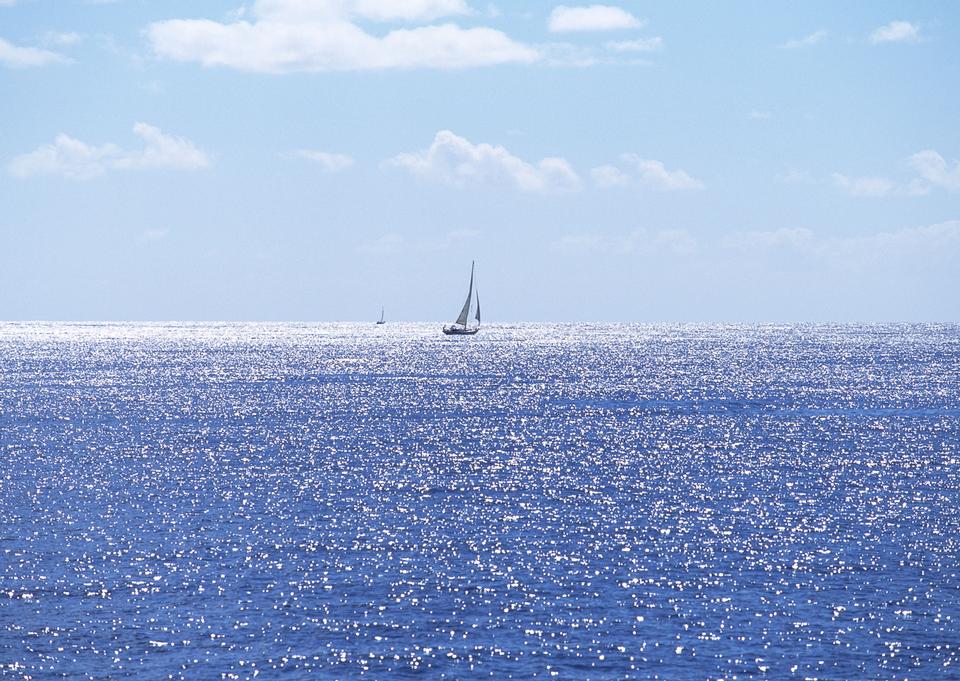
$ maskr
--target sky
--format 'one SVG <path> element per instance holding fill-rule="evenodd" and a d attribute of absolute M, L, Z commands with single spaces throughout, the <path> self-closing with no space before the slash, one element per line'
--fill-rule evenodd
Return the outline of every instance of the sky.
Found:
<path fill-rule="evenodd" d="M 957 2 L 590 2 L 448 0 L 0 0 L 0 320 L 156 320 L 373 321 L 384 305 L 388 320 L 450 321 L 461 307 L 473 259 L 486 321 L 735 322 L 959 322 L 960 310 L 960 6 Z"/>

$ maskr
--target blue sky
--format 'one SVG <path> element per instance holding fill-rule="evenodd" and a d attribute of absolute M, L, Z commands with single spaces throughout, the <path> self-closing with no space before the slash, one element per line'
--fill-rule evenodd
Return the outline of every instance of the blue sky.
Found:
<path fill-rule="evenodd" d="M 448 320 L 459 311 L 472 258 L 490 321 L 959 321 L 960 303 L 960 6 L 956 2 L 652 3 L 477 2 L 468 0 L 270 0 L 189 2 L 174 0 L 0 0 L 0 319 L 135 320 L 368 320 L 384 305 L 389 319 Z"/>

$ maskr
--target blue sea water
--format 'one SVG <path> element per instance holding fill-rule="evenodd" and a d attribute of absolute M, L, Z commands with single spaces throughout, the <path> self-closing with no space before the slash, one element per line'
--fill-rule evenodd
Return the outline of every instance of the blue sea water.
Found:
<path fill-rule="evenodd" d="M 960 678 L 960 326 L 752 326 L 500 325 L 468 338 L 444 338 L 435 324 L 0 324 L 0 677 L 121 679 L 388 678 L 728 679 L 754 677 L 813 679 Z"/>

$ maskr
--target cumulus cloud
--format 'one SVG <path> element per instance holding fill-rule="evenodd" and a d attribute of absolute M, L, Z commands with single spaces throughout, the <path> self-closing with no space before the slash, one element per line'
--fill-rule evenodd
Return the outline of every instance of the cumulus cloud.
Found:
<path fill-rule="evenodd" d="M 625 186 L 634 182 L 647 188 L 659 191 L 668 191 L 701 189 L 704 185 L 700 180 L 693 177 L 683 170 L 668 170 L 662 161 L 641 158 L 638 154 L 621 154 L 622 167 L 606 165 L 595 168 L 590 172 L 596 186 L 603 188 Z"/>
<path fill-rule="evenodd" d="M 658 190 L 665 191 L 699 189 L 703 187 L 702 182 L 679 169 L 671 171 L 666 169 L 665 165 L 660 161 L 640 158 L 637 154 L 625 154 L 622 158 L 627 163 L 632 165 L 638 180 L 642 185 Z"/>
<path fill-rule="evenodd" d="M 72 179 L 89 179 L 103 174 L 112 160 L 122 155 L 121 149 L 115 145 L 92 146 L 60 133 L 52 144 L 43 146 L 32 152 L 14 158 L 8 166 L 8 172 L 17 177 L 25 177 L 48 174 L 59 174 Z"/>
<path fill-rule="evenodd" d="M 296 22 L 308 22 L 350 19 L 363 19 L 382 22 L 399 21 L 428 21 L 447 16 L 470 14 L 469 6 L 463 0 L 257 0 L 253 7 L 253 14 L 260 19 Z"/>
<path fill-rule="evenodd" d="M 878 28 L 871 33 L 869 40 L 872 44 L 914 42 L 919 42 L 921 38 L 919 27 L 907 21 L 892 21 L 888 24 Z"/>
<path fill-rule="evenodd" d="M 354 164 L 354 159 L 348 155 L 335 153 L 304 149 L 299 149 L 290 153 L 289 156 L 305 159 L 313 162 L 319 165 L 325 172 L 332 173 L 336 173 L 345 170 Z"/>
<path fill-rule="evenodd" d="M 780 45 L 781 49 L 797 49 L 812 46 L 822 42 L 827 37 L 828 33 L 826 30 L 819 30 L 800 38 L 789 40 Z"/>
<path fill-rule="evenodd" d="M 69 61 L 65 56 L 52 51 L 38 48 L 17 46 L 5 40 L 0 37 L 0 64 L 14 68 L 36 67 L 56 63 L 64 63 Z"/>
<path fill-rule="evenodd" d="M 24 178 L 39 175 L 60 175 L 72 179 L 92 179 L 112 170 L 168 169 L 194 170 L 208 167 L 211 163 L 207 154 L 196 147 L 187 139 L 163 133 L 158 127 L 138 122 L 132 130 L 145 144 L 140 150 L 126 151 L 115 144 L 90 145 L 64 134 L 58 135 L 52 144 L 45 145 L 31 152 L 14 158 L 8 165 L 8 171 L 12 176 Z"/>
<path fill-rule="evenodd" d="M 643 26 L 643 22 L 633 15 L 619 7 L 606 5 L 596 5 L 571 7 L 562 5 L 554 8 L 551 13 L 548 20 L 548 27 L 551 32 L 566 32 L 603 31 L 636 28 Z"/>
<path fill-rule="evenodd" d="M 437 133 L 429 149 L 416 152 L 400 154 L 385 162 L 388 166 L 400 168 L 420 177 L 454 186 L 483 185 L 505 186 L 526 192 L 570 191 L 580 187 L 579 177 L 563 158 L 546 158 L 534 163 L 528 162 L 514 155 L 502 146 L 483 143 L 475 144 L 446 129 Z"/>
<path fill-rule="evenodd" d="M 133 129 L 134 133 L 142 139 L 145 145 L 141 150 L 125 154 L 115 162 L 115 167 L 122 169 L 150 169 L 154 168 L 185 169 L 189 170 L 209 167 L 211 163 L 207 154 L 194 146 L 192 142 L 182 137 L 165 134 L 157 127 L 144 123 L 136 123 Z"/>
<path fill-rule="evenodd" d="M 896 181 L 883 177 L 849 177 L 840 173 L 833 173 L 831 178 L 834 185 L 853 196 L 874 198 L 919 196 L 927 194 L 937 188 L 952 192 L 960 191 L 960 162 L 954 160 L 951 166 L 938 152 L 928 149 L 915 153 L 906 159 L 906 165 L 916 173 L 917 177 L 904 181 Z"/>
<path fill-rule="evenodd" d="M 361 20 L 385 22 L 422 22 L 468 12 L 468 6 L 460 0 L 257 0 L 251 10 L 252 20 L 239 20 L 227 23 L 203 19 L 176 19 L 151 23 L 145 31 L 154 51 L 159 55 L 176 61 L 201 63 L 206 66 L 224 66 L 248 71 L 272 73 L 429 68 L 452 69 L 511 63 L 529 63 L 541 58 L 536 49 L 513 40 L 500 31 L 484 27 L 462 28 L 452 23 L 397 28 L 380 35 L 370 33 L 356 23 Z"/>
<path fill-rule="evenodd" d="M 627 186 L 630 182 L 631 176 L 615 166 L 608 164 L 591 169 L 590 174 L 596 186 L 602 188 L 618 187 Z"/>
<path fill-rule="evenodd" d="M 931 185 L 943 188 L 951 192 L 960 191 L 960 162 L 954 161 L 951 168 L 943 157 L 934 150 L 924 150 L 911 156 L 908 160 L 909 165 L 920 175 L 923 180 Z"/>

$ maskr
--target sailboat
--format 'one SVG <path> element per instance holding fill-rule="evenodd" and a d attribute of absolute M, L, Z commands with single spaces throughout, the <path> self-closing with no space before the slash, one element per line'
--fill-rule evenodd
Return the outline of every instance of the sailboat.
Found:
<path fill-rule="evenodd" d="M 375 323 L 379 325 L 381 324 L 385 324 L 384 309 L 382 306 L 381 310 L 381 314 L 380 319 Z"/>
<path fill-rule="evenodd" d="M 478 292 L 475 296 L 474 285 L 474 263 L 472 261 L 470 281 L 467 298 L 457 319 L 453 324 L 443 326 L 443 333 L 449 335 L 472 335 L 478 332 L 480 324 L 480 309 Z M 470 315 L 472 304 L 475 297 L 476 301 L 476 310 L 474 318 L 476 321 L 476 326 L 469 326 Z"/>

